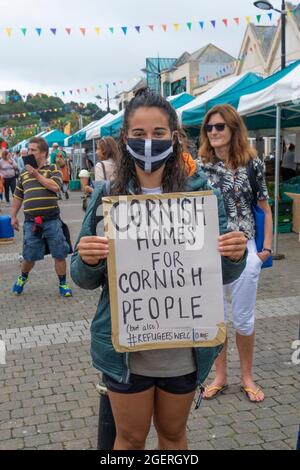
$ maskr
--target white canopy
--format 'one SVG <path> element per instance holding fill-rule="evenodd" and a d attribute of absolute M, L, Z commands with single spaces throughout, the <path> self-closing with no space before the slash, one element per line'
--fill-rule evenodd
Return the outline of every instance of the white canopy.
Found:
<path fill-rule="evenodd" d="M 102 118 L 94 123 L 93 126 L 90 127 L 86 133 L 86 140 L 90 140 L 98 138 L 101 136 L 100 130 L 102 126 L 106 124 L 116 116 L 108 112 L 103 118 Z"/>
<path fill-rule="evenodd" d="M 196 98 L 194 100 L 178 109 L 177 108 L 177 112 L 180 122 L 182 121 L 182 113 L 189 110 L 196 108 L 204 104 L 208 101 L 214 98 L 225 91 L 231 87 L 243 78 L 247 74 L 241 74 L 243 75 L 228 77 L 230 78 L 225 78 L 218 83 L 214 86 Z"/>

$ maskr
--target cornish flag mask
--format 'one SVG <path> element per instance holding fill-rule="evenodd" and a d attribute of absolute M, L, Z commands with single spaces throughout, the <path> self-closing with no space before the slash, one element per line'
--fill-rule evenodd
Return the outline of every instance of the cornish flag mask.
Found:
<path fill-rule="evenodd" d="M 154 172 L 159 169 L 162 165 L 166 163 L 173 153 L 173 149 L 172 140 L 156 140 L 148 139 L 128 138 L 127 146 L 126 147 L 128 152 L 136 164 L 146 172 L 150 173 Z"/>

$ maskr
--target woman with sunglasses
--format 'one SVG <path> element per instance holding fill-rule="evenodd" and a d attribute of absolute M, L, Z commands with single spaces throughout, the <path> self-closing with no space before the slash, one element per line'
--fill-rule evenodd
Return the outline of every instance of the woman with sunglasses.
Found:
<path fill-rule="evenodd" d="M 220 189 L 223 196 L 229 229 L 243 231 L 248 240 L 247 244 L 248 254 L 246 267 L 239 279 L 224 288 L 225 308 L 225 315 L 227 316 L 227 303 L 226 296 L 231 293 L 233 323 L 236 333 L 236 342 L 239 354 L 241 374 L 241 390 L 251 402 L 260 402 L 264 400 L 264 392 L 254 383 L 252 370 L 254 347 L 254 313 L 258 282 L 262 264 L 272 254 L 272 214 L 268 202 L 268 194 L 264 176 L 264 166 L 248 142 L 247 129 L 242 119 L 235 109 L 229 105 L 223 105 L 212 108 L 206 115 L 201 130 L 201 145 L 199 152 L 202 167 L 213 187 Z M 265 234 L 263 251 L 257 253 L 255 242 L 255 224 L 251 209 L 251 205 L 254 199 L 251 186 L 248 177 L 248 167 L 250 161 L 256 177 L 258 191 L 257 196 L 258 204 L 265 213 Z M 215 362 L 216 370 L 216 376 L 212 383 L 205 388 L 204 397 L 211 400 L 227 388 L 227 341 L 222 351 Z"/>
<path fill-rule="evenodd" d="M 186 424 L 197 386 L 204 380 L 219 350 L 214 348 L 175 348 L 171 349 L 120 353 L 114 349 L 111 336 L 111 324 L 106 260 L 110 255 L 108 241 L 103 234 L 102 197 L 105 193 L 105 184 L 96 187 L 87 211 L 72 260 L 71 273 L 74 282 L 84 289 L 95 289 L 102 286 L 102 291 L 97 311 L 92 323 L 91 329 L 93 365 L 103 373 L 102 378 L 107 388 L 115 423 L 116 431 L 115 450 L 131 450 L 144 449 L 145 443 L 151 424 L 152 418 L 158 434 L 158 449 L 187 449 Z M 191 175 L 191 168 L 182 157 L 181 133 L 176 112 L 167 100 L 147 89 L 139 90 L 126 107 L 120 141 L 121 157 L 117 163 L 116 178 L 112 184 L 110 193 L 116 195 L 129 195 L 172 193 L 187 191 L 199 191 L 208 189 L 207 181 L 198 164 Z M 223 233 L 227 230 L 226 217 L 220 193 L 218 192 L 220 230 L 223 235 L 219 239 L 219 251 L 222 256 L 223 282 L 230 282 L 239 276 L 245 265 L 244 253 L 246 245 L 246 240 L 242 232 Z"/>

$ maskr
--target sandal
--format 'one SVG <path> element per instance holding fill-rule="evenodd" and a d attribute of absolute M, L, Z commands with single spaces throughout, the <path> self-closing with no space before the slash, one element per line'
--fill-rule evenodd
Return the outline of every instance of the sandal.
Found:
<path fill-rule="evenodd" d="M 263 401 L 264 399 L 258 401 L 256 400 L 251 399 L 250 394 L 256 397 L 260 391 L 262 391 L 263 390 L 259 387 L 258 386 L 256 390 L 253 389 L 241 386 L 240 389 L 243 392 L 250 402 L 255 403 L 259 403 Z"/>
<path fill-rule="evenodd" d="M 214 391 L 216 392 L 209 396 L 203 396 L 203 400 L 204 399 L 208 400 L 213 399 L 218 396 L 218 395 L 223 393 L 227 388 L 228 390 L 228 384 L 221 386 L 209 386 L 205 387 L 204 392 L 210 392 Z"/>

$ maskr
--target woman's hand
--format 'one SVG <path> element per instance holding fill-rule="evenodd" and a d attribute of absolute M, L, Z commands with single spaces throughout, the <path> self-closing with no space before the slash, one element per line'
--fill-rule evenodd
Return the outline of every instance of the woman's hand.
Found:
<path fill-rule="evenodd" d="M 84 192 L 87 194 L 92 194 L 93 192 L 93 188 L 89 186 L 85 186 L 84 188 Z"/>
<path fill-rule="evenodd" d="M 219 237 L 219 246 L 218 246 L 220 254 L 227 257 L 232 261 L 236 261 L 240 260 L 243 256 L 245 252 L 247 244 L 247 239 L 243 232 L 237 231 L 233 231 L 235 232 L 230 232 L 226 234 Z"/>
<path fill-rule="evenodd" d="M 100 261 L 107 258 L 109 251 L 108 239 L 104 237 L 92 236 L 87 236 L 81 238 L 77 246 L 78 252 L 83 262 L 89 265 L 94 266 L 98 265 Z"/>
<path fill-rule="evenodd" d="M 261 251 L 263 252 L 257 253 L 257 254 L 260 259 L 261 259 L 262 263 L 264 263 L 271 255 L 270 253 L 266 251 Z"/>

